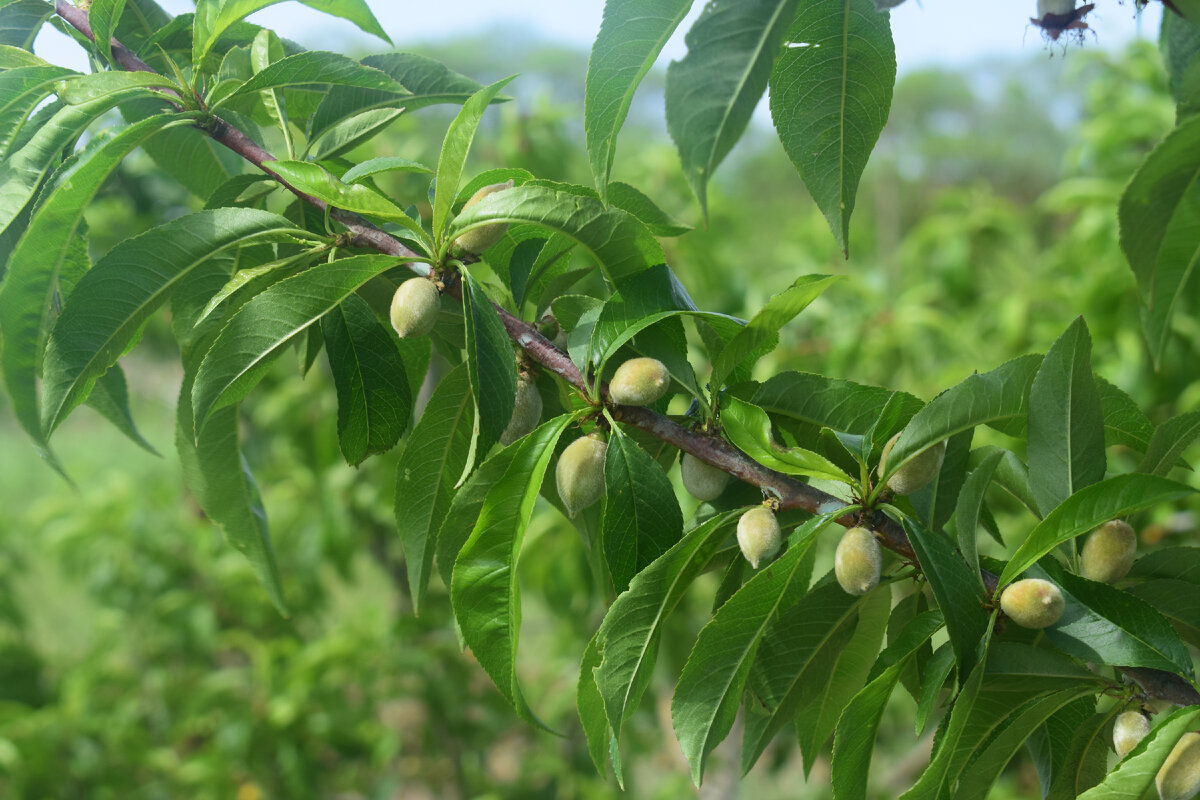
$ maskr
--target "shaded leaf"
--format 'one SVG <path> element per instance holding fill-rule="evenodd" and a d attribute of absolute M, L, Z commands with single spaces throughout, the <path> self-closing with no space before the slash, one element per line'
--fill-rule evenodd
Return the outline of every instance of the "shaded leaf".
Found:
<path fill-rule="evenodd" d="M 1079 795 L 1079 800 L 1139 800 L 1152 784 L 1158 771 L 1180 737 L 1195 727 L 1200 714 L 1200 707 L 1179 708 L 1159 718 L 1149 734 L 1110 772 L 1100 784 Z"/>
<path fill-rule="evenodd" d="M 475 446 L 477 458 L 485 454 L 499 439 L 512 417 L 517 389 L 517 376 L 513 345 L 494 306 L 471 275 L 463 272 L 463 312 L 466 325 L 466 360 L 472 393 L 475 400 L 478 429 Z"/>
<path fill-rule="evenodd" d="M 1162 476 L 1167 475 L 1179 462 L 1182 454 L 1200 435 L 1200 411 L 1193 411 L 1168 419 L 1156 427 L 1142 463 L 1138 466 L 1137 471 Z"/>

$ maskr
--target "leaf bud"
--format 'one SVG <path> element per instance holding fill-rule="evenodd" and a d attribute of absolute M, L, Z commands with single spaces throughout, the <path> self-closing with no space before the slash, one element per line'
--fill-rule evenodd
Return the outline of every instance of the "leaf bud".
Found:
<path fill-rule="evenodd" d="M 1080 574 L 1091 580 L 1106 583 L 1114 583 L 1124 577 L 1132 567 L 1136 554 L 1136 535 L 1131 526 L 1122 520 L 1110 520 L 1099 527 L 1089 536 L 1082 549 L 1080 565 Z"/>
<path fill-rule="evenodd" d="M 541 419 L 543 408 L 543 402 L 541 396 L 532 380 L 522 376 L 519 380 L 515 398 L 514 409 L 508 425 L 500 436 L 500 445 L 507 446 L 524 436 L 536 428 Z"/>
<path fill-rule="evenodd" d="M 1140 711 L 1127 711 L 1120 714 L 1116 719 L 1113 731 L 1113 741 L 1114 749 L 1119 758 L 1124 758 L 1150 731 L 1149 721 Z"/>
<path fill-rule="evenodd" d="M 886 480 L 888 488 L 897 495 L 904 495 L 913 492 L 929 483 L 940 471 L 946 451 L 946 442 L 943 440 L 923 451 L 908 461 Z M 893 446 L 900 437 L 900 433 L 896 433 L 884 446 L 878 468 L 878 475 L 882 478 L 886 473 L 886 462 Z"/>
<path fill-rule="evenodd" d="M 747 510 L 739 519 L 737 526 L 737 540 L 742 553 L 753 568 L 757 569 L 760 563 L 772 557 L 779 550 L 781 543 L 781 530 L 774 513 L 764 505 Z"/>
<path fill-rule="evenodd" d="M 1061 591 L 1054 583 L 1041 579 L 1034 578 L 1016 581 L 1005 588 L 1001 597 L 1000 604 L 1004 613 L 1020 626 L 1031 629 L 1042 629 L 1054 624 L 1061 616 L 1065 608 L 1065 602 Z"/>
<path fill-rule="evenodd" d="M 1156 785 L 1161 800 L 1189 800 L 1200 793 L 1200 732 L 1187 732 L 1180 738 L 1156 775 Z"/>
<path fill-rule="evenodd" d="M 623 405 L 644 406 L 655 402 L 665 394 L 669 385 L 669 374 L 664 364 L 656 359 L 643 357 L 626 360 L 618 367 L 609 383 L 609 395 L 613 402 Z"/>
<path fill-rule="evenodd" d="M 396 290 L 390 305 L 390 321 L 397 334 L 402 338 L 418 337 L 428 335 L 435 326 L 440 309 L 440 297 L 438 289 L 431 280 L 418 277 L 404 281 Z"/>
<path fill-rule="evenodd" d="M 607 444 L 594 433 L 577 439 L 565 448 L 558 461 L 556 469 L 556 482 L 559 495 L 571 518 L 580 510 L 596 502 L 603 495 L 605 486 L 604 467 Z"/>
<path fill-rule="evenodd" d="M 690 495 L 701 501 L 712 501 L 722 494 L 728 484 L 729 476 L 726 472 L 701 460 L 689 453 L 684 453 L 681 460 L 681 473 L 683 485 Z"/>
<path fill-rule="evenodd" d="M 502 222 L 478 226 L 463 233 L 456 238 L 454 244 L 462 250 L 475 255 L 480 254 L 498 241 L 504 234 L 509 224 Z M 463 206 L 462 212 L 466 211 L 490 195 L 514 187 L 511 179 L 506 182 L 488 185 L 481 188 L 472 195 Z"/>
<path fill-rule="evenodd" d="M 861 527 L 852 527 L 844 533 L 835 551 L 835 574 L 839 584 L 850 595 L 865 595 L 878 585 L 881 571 L 881 550 L 875 535 L 868 529 Z"/>

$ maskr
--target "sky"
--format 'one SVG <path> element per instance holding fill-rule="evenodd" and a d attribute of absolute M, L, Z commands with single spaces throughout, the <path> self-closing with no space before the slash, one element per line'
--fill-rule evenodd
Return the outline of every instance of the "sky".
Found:
<path fill-rule="evenodd" d="M 919 67 L 961 65 L 981 57 L 1045 53 L 1046 58 L 1068 56 L 1074 46 L 1048 45 L 1029 21 L 1036 12 L 1036 0 L 907 0 L 891 12 L 900 74 Z M 397 47 L 486 30 L 497 23 L 530 30 L 553 41 L 588 49 L 600 26 L 603 0 L 441 0 L 437 2 L 401 0 L 367 0 L 370 7 Z M 385 43 L 361 33 L 353 26 L 295 2 L 285 2 L 253 14 L 249 19 L 313 49 L 344 50 L 349 44 L 360 44 L 375 51 L 388 49 Z M 1086 19 L 1095 34 L 1086 36 L 1085 47 L 1119 48 L 1134 37 L 1156 38 L 1161 17 L 1161 3 L 1153 2 L 1136 20 L 1132 0 L 1096 0 L 1097 9 Z M 40 55 L 56 63 L 83 69 L 87 63 L 74 43 L 47 27 L 35 46 Z M 705 4 L 698 0 L 690 18 L 683 23 L 660 57 L 660 65 L 683 56 L 686 51 L 684 33 Z M 194 7 L 188 0 L 158 0 L 170 13 L 182 13 Z"/>

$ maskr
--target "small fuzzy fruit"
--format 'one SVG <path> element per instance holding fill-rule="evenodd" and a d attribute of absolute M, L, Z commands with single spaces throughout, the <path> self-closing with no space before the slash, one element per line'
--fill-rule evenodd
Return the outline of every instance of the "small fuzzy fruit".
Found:
<path fill-rule="evenodd" d="M 1200 733 L 1190 732 L 1183 735 L 1176 744 L 1156 775 L 1156 784 L 1161 800 L 1189 800 L 1200 793 Z"/>
<path fill-rule="evenodd" d="M 1114 749 L 1119 758 L 1124 758 L 1150 731 L 1149 721 L 1143 714 L 1137 711 L 1127 711 L 1120 714 L 1116 719 L 1113 731 L 1113 739 Z"/>
<path fill-rule="evenodd" d="M 390 306 L 390 321 L 397 334 L 403 338 L 426 336 L 431 332 L 436 323 L 440 308 L 440 299 L 438 290 L 432 281 L 419 277 L 404 281 L 396 290 Z"/>
<path fill-rule="evenodd" d="M 1065 601 L 1059 588 L 1049 581 L 1035 578 L 1017 581 L 1006 587 L 1002 594 L 1000 604 L 1004 613 L 1020 626 L 1032 629 L 1042 629 L 1054 624 L 1061 616 L 1065 607 Z"/>
<path fill-rule="evenodd" d="M 1080 574 L 1091 580 L 1107 583 L 1114 583 L 1124 577 L 1129 572 L 1136 555 L 1136 535 L 1131 526 L 1121 520 L 1111 520 L 1100 526 L 1089 536 L 1082 549 L 1080 568 Z"/>
<path fill-rule="evenodd" d="M 455 239 L 455 245 L 466 252 L 477 255 L 496 243 L 504 234 L 507 228 L 507 223 L 500 222 L 474 228 L 465 232 Z M 514 187 L 511 178 L 509 181 L 485 186 L 475 192 L 472 196 L 463 206 L 462 211 L 466 211 L 489 195 Z"/>
<path fill-rule="evenodd" d="M 754 569 L 758 568 L 759 564 L 772 556 L 779 550 L 781 542 L 781 530 L 774 513 L 768 508 L 761 506 L 746 511 L 740 518 L 737 525 L 737 541 L 744 556 Z"/>
<path fill-rule="evenodd" d="M 681 460 L 681 469 L 682 481 L 685 488 L 692 496 L 702 501 L 712 501 L 722 494 L 728 483 L 729 474 L 720 469 L 710 465 L 689 453 L 684 453 Z"/>
<path fill-rule="evenodd" d="M 504 446 L 511 444 L 535 429 L 541 419 L 543 407 L 543 401 L 533 381 L 522 378 L 518 382 L 514 408 L 509 424 L 500 436 L 500 444 Z"/>
<path fill-rule="evenodd" d="M 929 483 L 940 472 L 946 449 L 946 444 L 944 440 L 923 451 L 900 467 L 887 481 L 887 485 L 896 495 L 905 495 L 917 490 Z M 886 473 L 886 462 L 893 446 L 900 436 L 899 432 L 891 438 L 884 447 L 878 467 L 878 473 L 881 478 Z"/>
<path fill-rule="evenodd" d="M 669 383 L 669 374 L 664 364 L 656 359 L 643 357 L 638 357 L 626 361 L 617 368 L 609 384 L 609 393 L 613 402 L 623 405 L 644 406 L 655 402 L 666 393 Z"/>
<path fill-rule="evenodd" d="M 835 551 L 835 575 L 841 587 L 848 593 L 854 595 L 865 595 L 878 585 L 881 569 L 881 552 L 877 539 L 871 531 L 862 527 L 852 527 L 844 533 Z"/>
<path fill-rule="evenodd" d="M 605 489 L 604 467 L 607 444 L 594 433 L 577 439 L 565 448 L 559 459 L 556 469 L 556 482 L 559 495 L 570 516 L 574 518 L 577 512 L 599 500 Z"/>

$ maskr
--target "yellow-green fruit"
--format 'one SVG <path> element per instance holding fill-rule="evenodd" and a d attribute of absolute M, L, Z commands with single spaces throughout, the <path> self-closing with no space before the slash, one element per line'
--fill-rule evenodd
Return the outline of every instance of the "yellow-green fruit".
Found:
<path fill-rule="evenodd" d="M 455 245 L 462 250 L 477 255 L 496 243 L 504 234 L 507 228 L 507 223 L 495 223 L 474 228 L 465 232 L 455 239 Z M 513 180 L 485 186 L 475 192 L 462 208 L 463 213 L 490 195 L 513 187 Z"/>
<path fill-rule="evenodd" d="M 500 437 L 500 444 L 506 446 L 521 438 L 536 428 L 542 416 L 543 404 L 542 398 L 533 381 L 521 379 L 518 383 L 513 412 L 508 425 Z"/>
<path fill-rule="evenodd" d="M 1137 711 L 1127 711 L 1120 714 L 1116 719 L 1113 732 L 1113 739 L 1114 749 L 1119 758 L 1124 758 L 1150 731 L 1149 721 L 1143 714 Z"/>
<path fill-rule="evenodd" d="M 559 496 L 572 519 L 578 511 L 596 502 L 603 495 L 605 486 L 604 467 L 607 444 L 595 434 L 577 439 L 565 448 L 556 466 L 556 480 Z"/>
<path fill-rule="evenodd" d="M 1089 536 L 1082 549 L 1080 568 L 1080 573 L 1090 580 L 1108 583 L 1113 583 L 1123 578 L 1130 571 L 1136 555 L 1136 535 L 1131 526 L 1121 520 L 1112 520 L 1100 526 Z"/>
<path fill-rule="evenodd" d="M 946 449 L 946 441 L 941 441 L 925 450 L 907 462 L 888 478 L 887 485 L 892 492 L 898 495 L 906 495 L 928 484 L 940 472 Z M 881 478 L 886 472 L 886 462 L 893 446 L 900 436 L 899 432 L 891 438 L 884 447 L 878 469 L 878 474 Z"/>
<path fill-rule="evenodd" d="M 737 540 L 742 553 L 753 568 L 757 569 L 760 563 L 774 555 L 779 550 L 781 542 L 781 530 L 774 513 L 768 508 L 761 506 L 746 511 L 740 518 L 737 527 Z"/>
<path fill-rule="evenodd" d="M 1049 581 L 1034 578 L 1017 581 L 1006 587 L 1002 594 L 1000 604 L 1004 613 L 1020 626 L 1032 629 L 1042 629 L 1054 624 L 1061 616 L 1065 607 L 1065 601 L 1059 588 Z"/>
<path fill-rule="evenodd" d="M 702 501 L 712 501 L 722 494 L 728 483 L 729 475 L 721 469 L 710 465 L 689 453 L 684 453 L 681 460 L 681 469 L 682 481 L 685 488 L 692 496 Z"/>
<path fill-rule="evenodd" d="M 1161 800 L 1189 800 L 1200 793 L 1200 733 L 1190 732 L 1183 735 L 1166 759 L 1156 776 L 1156 784 Z"/>
<path fill-rule="evenodd" d="M 430 333 L 434 327 L 440 310 L 440 296 L 437 288 L 430 280 L 420 277 L 407 280 L 398 287 L 393 297 L 390 307 L 390 321 L 397 334 L 403 338 L 424 336 Z"/>
<path fill-rule="evenodd" d="M 844 533 L 835 552 L 835 575 L 841 587 L 848 593 L 854 595 L 865 595 L 878 585 L 881 569 L 881 552 L 877 539 L 871 531 L 862 527 L 852 527 Z"/>
<path fill-rule="evenodd" d="M 655 402 L 665 394 L 669 385 L 669 375 L 664 363 L 652 358 L 638 357 L 626 361 L 618 367 L 609 383 L 609 395 L 613 402 L 623 405 L 642 406 Z"/>

